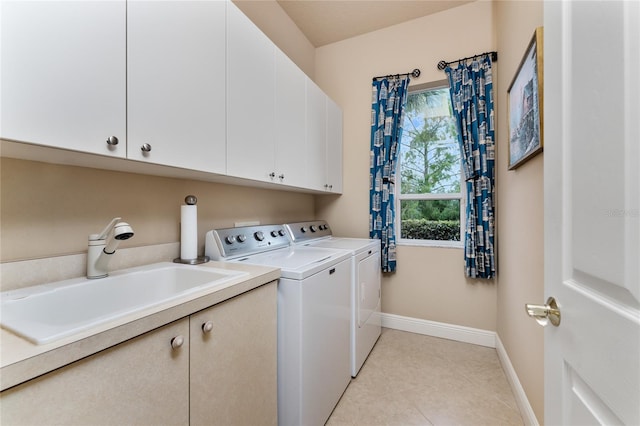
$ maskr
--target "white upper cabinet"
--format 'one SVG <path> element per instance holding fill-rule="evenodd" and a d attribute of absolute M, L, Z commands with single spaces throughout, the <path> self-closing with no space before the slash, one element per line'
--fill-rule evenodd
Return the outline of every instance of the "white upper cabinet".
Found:
<path fill-rule="evenodd" d="M 305 92 L 306 76 L 284 53 L 276 49 L 276 100 L 275 110 L 276 114 L 275 143 L 275 161 L 273 170 L 275 174 L 274 180 L 283 184 L 300 187 L 306 187 L 307 152 L 306 147 L 306 122 L 305 103 L 306 96 Z"/>
<path fill-rule="evenodd" d="M 307 149 L 308 161 L 307 170 L 308 188 L 318 190 L 325 190 L 326 180 L 326 138 L 327 132 L 326 119 L 327 115 L 326 106 L 326 96 L 318 86 L 311 80 L 307 78 L 307 89 L 306 93 L 307 97 L 306 108 L 307 136 Z"/>
<path fill-rule="evenodd" d="M 308 188 L 337 193 L 342 193 L 342 112 L 338 105 L 334 102 L 312 81 L 307 80 L 307 100 L 306 105 L 308 165 L 307 170 Z"/>
<path fill-rule="evenodd" d="M 1 94 L 0 137 L 7 139 L 106 155 L 126 157 L 126 64 L 126 1 L 91 2 L 75 1 L 3 1 L 1 17 Z M 112 145 L 106 142 L 111 137 Z"/>
<path fill-rule="evenodd" d="M 128 92 L 127 96 L 128 136 L 128 158 L 190 169 L 224 174 L 226 170 L 225 115 L 225 1 L 129 1 L 127 21 L 127 51 Z"/>
<path fill-rule="evenodd" d="M 136 162 L 101 160 L 101 167 L 121 170 L 124 164 L 131 172 L 141 169 L 162 175 L 166 170 L 173 176 L 193 177 L 193 171 L 215 174 L 263 183 L 271 183 L 313 191 L 342 192 L 342 114 L 339 108 L 247 17 L 231 1 L 209 0 L 200 1 L 122 0 L 100 1 L 44 1 L 2 0 L 0 67 L 0 139 L 132 160 Z M 95 167 L 95 157 L 69 154 L 50 160 L 47 151 L 33 146 L 23 158 Z M 169 166 L 177 169 L 149 167 L 135 162 Z"/>
<path fill-rule="evenodd" d="M 236 6 L 229 2 L 227 8 L 227 175 L 262 181 L 271 181 L 270 173 L 275 175 L 274 164 L 275 149 L 275 46 Z"/>
<path fill-rule="evenodd" d="M 327 187 L 325 187 L 328 191 L 336 193 L 342 193 L 343 188 L 342 184 L 343 174 L 343 116 L 342 111 L 337 104 L 327 97 L 326 99 L 327 117 L 327 142 L 326 146 L 327 150 L 326 157 L 326 180 Z"/>

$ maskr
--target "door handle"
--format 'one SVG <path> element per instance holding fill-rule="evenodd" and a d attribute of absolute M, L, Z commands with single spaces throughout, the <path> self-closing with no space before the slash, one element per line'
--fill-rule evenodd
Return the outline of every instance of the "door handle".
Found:
<path fill-rule="evenodd" d="M 550 322 L 554 326 L 559 326 L 561 321 L 561 313 L 556 301 L 553 297 L 549 297 L 545 305 L 526 304 L 525 308 L 528 315 L 536 320 L 540 325 L 545 326 Z"/>

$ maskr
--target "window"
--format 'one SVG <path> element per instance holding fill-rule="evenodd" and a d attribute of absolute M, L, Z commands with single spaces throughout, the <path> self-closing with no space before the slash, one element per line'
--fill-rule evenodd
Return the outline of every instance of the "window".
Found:
<path fill-rule="evenodd" d="M 407 101 L 396 176 L 400 176 L 400 185 L 396 185 L 397 219 L 396 227 L 400 236 L 399 243 L 412 243 L 461 247 L 461 221 L 463 206 L 461 187 L 461 161 L 455 122 L 453 117 L 448 87 L 444 81 L 430 87 L 411 90 Z"/>

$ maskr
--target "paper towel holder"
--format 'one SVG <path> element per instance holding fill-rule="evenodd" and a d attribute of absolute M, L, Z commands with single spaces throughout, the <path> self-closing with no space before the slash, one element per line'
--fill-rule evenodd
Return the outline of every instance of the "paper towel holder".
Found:
<path fill-rule="evenodd" d="M 194 265 L 201 264 L 209 262 L 210 260 L 209 256 L 201 256 L 194 259 L 187 259 L 177 258 L 172 261 L 175 263 Z M 188 205 L 195 205 L 197 202 L 197 197 L 193 195 L 188 195 L 185 199 L 185 203 Z"/>

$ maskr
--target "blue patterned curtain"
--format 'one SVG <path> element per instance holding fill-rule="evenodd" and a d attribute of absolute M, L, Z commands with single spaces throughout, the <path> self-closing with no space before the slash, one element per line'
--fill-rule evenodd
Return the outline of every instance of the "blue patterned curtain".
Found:
<path fill-rule="evenodd" d="M 467 193 L 465 237 L 465 253 L 466 275 L 472 278 L 493 278 L 496 273 L 494 250 L 494 167 L 495 160 L 494 140 L 494 118 L 491 61 L 489 55 L 484 55 L 468 63 L 461 62 L 456 69 L 448 67 L 444 70 L 448 75 L 452 105 L 457 127 Z"/>
<path fill-rule="evenodd" d="M 404 109 L 407 99 L 407 89 L 410 81 L 409 76 L 399 78 L 386 78 L 372 81 L 372 94 L 370 156 L 370 238 L 381 239 L 382 255 L 382 272 L 392 272 L 396 270 L 395 215 L 394 188 L 397 159 L 402 132 L 402 125 L 404 118 Z"/>

